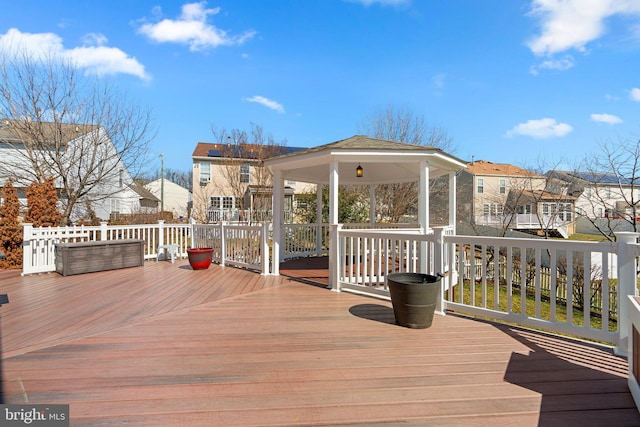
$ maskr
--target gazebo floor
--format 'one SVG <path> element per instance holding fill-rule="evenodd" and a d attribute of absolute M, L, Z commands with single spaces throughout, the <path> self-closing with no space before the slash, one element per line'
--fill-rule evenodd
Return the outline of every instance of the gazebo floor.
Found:
<path fill-rule="evenodd" d="M 282 273 L 302 278 L 263 276 L 248 271 L 214 265 L 203 271 L 193 271 L 185 261 L 148 263 L 143 267 L 66 277 L 50 274 L 23 277 L 15 273 L 0 272 L 0 292 L 9 294 L 10 303 L 1 307 L 3 403 L 70 404 L 71 425 L 210 426 L 325 425 L 504 426 L 638 426 L 640 417 L 628 390 L 626 360 L 613 355 L 609 348 L 537 332 L 452 315 L 437 316 L 431 328 L 416 330 L 396 326 L 390 303 L 347 293 L 334 293 L 321 286 L 309 286 L 327 272 L 284 263 Z"/>

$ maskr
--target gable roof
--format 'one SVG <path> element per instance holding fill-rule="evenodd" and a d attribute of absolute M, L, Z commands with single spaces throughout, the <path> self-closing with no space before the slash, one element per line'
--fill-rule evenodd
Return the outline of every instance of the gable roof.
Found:
<path fill-rule="evenodd" d="M 554 193 L 543 190 L 526 190 L 522 191 L 522 195 L 528 196 L 540 201 L 575 201 L 577 198 L 577 196 L 571 195 Z"/>
<path fill-rule="evenodd" d="M 253 144 L 223 144 L 198 142 L 191 157 L 204 157 L 219 158 L 226 157 L 227 153 L 234 158 L 239 158 L 254 159 L 258 158 L 257 153 L 262 150 L 266 150 L 270 157 L 275 157 L 301 151 L 307 149 L 302 147 L 292 147 L 276 145 L 272 146 Z M 258 150 L 251 149 L 256 147 Z"/>
<path fill-rule="evenodd" d="M 40 142 L 52 142 L 65 143 L 98 129 L 99 125 L 65 123 L 43 122 L 24 120 L 18 120 L 0 119 L 0 141 L 14 144 L 23 142 L 25 138 L 37 133 L 45 140 Z"/>
<path fill-rule="evenodd" d="M 589 183 L 594 184 L 623 185 L 640 185 L 640 178 L 636 176 L 635 180 L 633 179 L 618 176 L 612 173 L 588 172 L 572 171 L 574 172 L 562 171 L 556 171 L 553 175 L 561 179 L 566 176 L 565 180 L 578 180 Z"/>
<path fill-rule="evenodd" d="M 536 173 L 519 167 L 514 165 L 503 163 L 498 163 L 482 160 L 478 160 L 467 164 L 467 171 L 475 175 L 489 175 L 517 177 L 543 177 Z"/>
<path fill-rule="evenodd" d="M 161 200 L 153 194 L 148 190 L 142 186 L 133 183 L 129 185 L 129 188 L 139 195 L 141 199 L 145 199 L 150 200 L 157 202 Z"/>

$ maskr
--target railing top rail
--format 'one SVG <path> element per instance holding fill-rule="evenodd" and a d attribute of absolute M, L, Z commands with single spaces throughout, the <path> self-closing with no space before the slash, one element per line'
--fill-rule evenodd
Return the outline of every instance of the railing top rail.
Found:
<path fill-rule="evenodd" d="M 228 229 L 230 228 L 244 230 L 262 230 L 264 226 L 262 223 L 252 225 L 230 224 L 193 224 L 194 228 L 219 229 L 221 226 Z"/>
<path fill-rule="evenodd" d="M 427 234 L 423 234 L 421 229 L 354 229 L 344 230 L 344 229 L 339 231 L 341 236 L 362 237 L 368 237 L 411 240 L 424 241 L 431 241 L 434 237 L 433 230 L 429 230 Z"/>
<path fill-rule="evenodd" d="M 468 244 L 478 243 L 503 247 L 511 246 L 512 247 L 521 247 L 548 249 L 552 247 L 559 250 L 585 251 L 598 252 L 616 252 L 617 244 L 613 242 L 595 242 L 571 241 L 547 239 L 540 239 L 518 238 L 455 235 L 456 236 L 446 236 L 446 240 L 451 243 Z"/>

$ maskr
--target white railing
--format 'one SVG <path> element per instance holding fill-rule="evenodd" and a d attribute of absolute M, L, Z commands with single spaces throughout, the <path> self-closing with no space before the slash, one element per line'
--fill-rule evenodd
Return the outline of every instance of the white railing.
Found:
<path fill-rule="evenodd" d="M 502 227 L 506 227 L 520 229 L 565 229 L 573 222 L 570 220 L 566 220 L 560 217 L 559 214 L 551 215 L 523 214 L 504 214 L 502 215 L 479 215 L 475 216 L 475 223 L 479 225 L 498 225 Z"/>
<path fill-rule="evenodd" d="M 284 248 L 283 259 L 290 259 L 311 256 L 328 255 L 328 246 L 330 230 L 329 224 L 324 223 L 322 224 L 284 224 Z M 378 230 L 387 229 L 394 232 L 408 231 L 411 232 L 421 229 L 417 224 L 399 224 L 377 223 L 373 227 Z M 343 225 L 343 230 L 371 229 L 371 223 L 352 223 Z"/>
<path fill-rule="evenodd" d="M 192 247 L 209 247 L 214 249 L 213 260 L 223 266 L 231 265 L 256 270 L 265 274 L 269 274 L 269 244 L 268 240 L 269 232 L 268 224 L 248 225 L 222 224 L 193 224 L 192 234 L 193 236 Z"/>
<path fill-rule="evenodd" d="M 283 259 L 290 259 L 302 257 L 324 255 L 328 253 L 329 232 L 329 228 L 328 224 L 284 224 L 284 248 Z"/>
<path fill-rule="evenodd" d="M 397 272 L 433 272 L 433 252 L 435 237 L 432 229 L 425 234 L 421 234 L 421 230 L 414 230 L 410 231 L 397 229 L 371 230 L 351 229 L 353 230 L 339 230 L 338 235 L 339 246 L 338 267 L 338 289 L 388 296 L 388 289 L 386 283 L 386 275 Z M 426 254 L 423 258 L 420 253 Z"/>
<path fill-rule="evenodd" d="M 611 287 L 609 265 L 610 254 L 617 251 L 617 244 L 605 243 L 530 239 L 495 238 L 471 236 L 453 236 L 445 238 L 445 249 L 450 255 L 449 271 L 457 272 L 455 281 L 446 280 L 444 297 L 446 309 L 501 320 L 616 344 L 618 331 L 617 319 L 612 319 L 610 314 L 617 306 L 617 299 L 610 302 Z M 591 261 L 594 254 L 602 259 L 600 270 L 593 268 Z M 599 300 L 599 309 L 594 309 L 592 300 Z M 466 265 L 470 260 L 475 260 L 468 271 Z"/>
<path fill-rule="evenodd" d="M 157 224 L 127 225 L 111 226 L 104 222 L 99 226 L 40 227 L 34 227 L 30 224 L 23 224 L 23 275 L 55 271 L 55 243 L 65 243 L 127 239 L 139 239 L 145 241 L 145 259 L 156 259 L 158 246 L 169 244 L 177 244 L 182 256 L 186 256 L 191 229 L 190 224 L 167 224 L 161 220 Z"/>
<path fill-rule="evenodd" d="M 441 309 L 506 321 L 605 342 L 617 344 L 620 334 L 618 319 L 624 316 L 619 299 L 635 292 L 635 280 L 623 281 L 618 274 L 611 273 L 610 260 L 621 253 L 633 260 L 640 255 L 640 245 L 625 243 L 603 243 L 534 239 L 495 238 L 471 236 L 454 236 L 450 229 L 436 229 L 434 233 L 424 234 L 417 232 L 395 232 L 391 230 L 344 230 L 338 227 L 339 250 L 336 273 L 330 273 L 338 282 L 337 290 L 348 290 L 380 296 L 389 297 L 384 277 L 393 272 L 417 272 L 431 274 L 443 273 Z M 601 261 L 596 264 L 592 263 L 593 257 Z"/>
<path fill-rule="evenodd" d="M 228 208 L 213 208 L 211 207 L 206 210 L 206 217 L 207 223 L 235 222 L 248 224 L 270 222 L 272 219 L 272 210 L 267 210 Z M 284 213 L 285 217 L 285 222 L 293 222 L 294 212 L 290 210 L 286 210 Z"/>

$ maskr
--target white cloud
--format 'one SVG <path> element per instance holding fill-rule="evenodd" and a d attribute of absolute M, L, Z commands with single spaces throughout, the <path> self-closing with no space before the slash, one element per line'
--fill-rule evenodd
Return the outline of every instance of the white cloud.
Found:
<path fill-rule="evenodd" d="M 640 101 L 640 88 L 632 88 L 630 92 L 630 98 L 635 101 Z"/>
<path fill-rule="evenodd" d="M 529 41 L 528 46 L 535 55 L 550 55 L 572 49 L 585 52 L 587 43 L 597 39 L 603 35 L 605 31 L 604 21 L 608 18 L 615 15 L 625 15 L 640 14 L 640 2 L 633 0 L 533 0 L 530 15 L 538 17 L 541 25 L 541 33 Z"/>
<path fill-rule="evenodd" d="M 53 33 L 22 33 L 17 29 L 13 28 L 8 30 L 6 34 L 0 36 L 0 52 L 6 55 L 13 56 L 27 54 L 35 60 L 43 60 L 49 58 L 67 59 L 72 61 L 76 66 L 89 72 L 100 74 L 129 74 L 145 80 L 150 78 L 145 71 L 144 65 L 118 48 L 105 46 L 108 40 L 104 35 L 94 33 L 86 35 L 83 39 L 84 46 L 70 49 L 65 48 L 61 37 Z"/>
<path fill-rule="evenodd" d="M 238 36 L 230 36 L 224 31 L 206 22 L 208 17 L 220 13 L 220 8 L 206 9 L 206 1 L 183 4 L 181 15 L 176 19 L 163 19 L 156 23 L 144 23 L 137 31 L 155 42 L 187 44 L 192 52 L 223 45 L 240 45 L 255 35 L 255 31 L 249 30 Z M 155 7 L 152 14 L 159 15 L 160 9 Z"/>
<path fill-rule="evenodd" d="M 281 114 L 285 113 L 285 109 L 281 104 L 277 102 L 261 96 L 254 96 L 250 98 L 243 99 L 248 102 L 252 102 L 260 104 Z"/>
<path fill-rule="evenodd" d="M 623 122 L 623 120 L 618 117 L 614 115 L 604 113 L 602 114 L 591 114 L 590 117 L 591 120 L 600 123 L 604 123 L 612 125 L 614 124 L 618 124 Z"/>
<path fill-rule="evenodd" d="M 534 75 L 538 75 L 540 70 L 549 70 L 566 71 L 574 66 L 574 61 L 572 57 L 567 55 L 565 58 L 557 60 L 558 59 L 550 59 L 543 62 L 536 66 L 531 66 L 530 73 Z"/>
<path fill-rule="evenodd" d="M 545 118 L 537 120 L 530 120 L 525 123 L 521 123 L 515 126 L 505 134 L 509 137 L 521 135 L 522 136 L 527 136 L 538 139 L 543 139 L 555 137 L 562 137 L 572 132 L 573 128 L 569 124 L 563 123 L 558 123 L 555 119 L 549 118 Z"/>
<path fill-rule="evenodd" d="M 432 77 L 432 81 L 435 88 L 440 89 L 444 88 L 445 84 L 446 77 L 447 77 L 446 73 L 439 73 Z"/>

